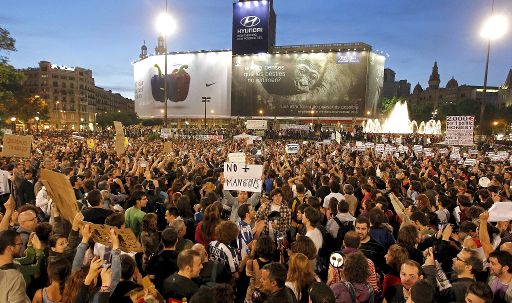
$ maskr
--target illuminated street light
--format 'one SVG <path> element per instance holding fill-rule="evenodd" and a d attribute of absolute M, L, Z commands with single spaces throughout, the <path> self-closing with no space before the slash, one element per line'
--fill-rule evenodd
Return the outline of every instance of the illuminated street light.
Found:
<path fill-rule="evenodd" d="M 482 38 L 493 41 L 502 37 L 507 33 L 508 27 L 508 21 L 506 17 L 502 15 L 494 15 L 487 19 L 481 29 L 480 34 Z"/>
<path fill-rule="evenodd" d="M 15 118 L 14 116 L 10 118 L 10 120 L 12 124 L 12 132 L 15 133 L 16 129 L 15 120 L 16 122 L 16 116 Z"/>
<path fill-rule="evenodd" d="M 487 89 L 488 70 L 489 64 L 491 42 L 496 40 L 502 37 L 506 34 L 508 27 L 508 20 L 504 16 L 492 14 L 490 18 L 485 22 L 480 32 L 481 37 L 488 40 L 487 47 L 486 61 L 484 77 L 484 83 L 480 111 L 480 135 L 484 134 L 483 133 L 483 124 L 484 114 L 486 103 L 485 97 Z M 494 12 L 494 0 L 492 6 L 492 12 Z"/>
<path fill-rule="evenodd" d="M 38 132 L 38 124 L 40 119 L 37 115 L 34 119 L 36 120 L 36 132 Z"/>
<path fill-rule="evenodd" d="M 168 55 L 167 46 L 167 36 L 174 32 L 176 29 L 176 23 L 174 19 L 167 12 L 167 0 L 165 6 L 165 11 L 160 13 L 157 17 L 155 24 L 156 28 L 159 33 L 163 38 L 165 54 L 164 59 L 164 79 L 167 79 L 167 53 Z M 167 81 L 164 81 L 164 127 L 167 127 L 168 123 L 168 115 L 167 111 L 168 111 L 167 85 Z"/>

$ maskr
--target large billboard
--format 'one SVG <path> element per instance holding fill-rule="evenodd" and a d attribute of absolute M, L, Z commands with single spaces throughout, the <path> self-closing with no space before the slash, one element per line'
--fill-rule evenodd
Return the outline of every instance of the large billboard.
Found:
<path fill-rule="evenodd" d="M 266 116 L 284 116 L 347 117 L 364 116 L 366 104 L 368 75 L 368 51 L 356 52 L 349 52 L 274 54 L 263 54 L 248 56 L 233 56 L 231 104 L 231 115 L 236 116 L 258 116 L 259 110 L 263 110 Z"/>
<path fill-rule="evenodd" d="M 232 47 L 234 55 L 245 54 L 267 53 L 269 50 L 269 39 L 270 1 L 252 1 L 238 2 L 233 4 L 233 14 Z"/>
<path fill-rule="evenodd" d="M 164 111 L 164 82 L 167 82 L 168 112 L 168 117 L 204 117 L 204 103 L 201 102 L 203 97 L 210 97 L 207 107 L 207 117 L 226 117 L 230 115 L 231 62 L 232 56 L 230 51 L 224 52 L 217 52 L 182 54 L 172 54 L 168 56 L 167 79 L 165 75 L 164 64 L 165 56 L 161 55 L 149 57 L 134 63 L 135 99 L 135 109 L 140 118 L 154 118 L 163 117 Z"/>

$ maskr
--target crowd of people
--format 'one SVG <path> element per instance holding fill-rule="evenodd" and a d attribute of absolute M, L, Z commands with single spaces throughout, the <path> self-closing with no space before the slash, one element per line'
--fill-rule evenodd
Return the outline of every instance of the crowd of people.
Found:
<path fill-rule="evenodd" d="M 90 132 L 78 134 L 87 139 L 95 138 L 94 147 L 69 132 L 35 134 L 30 158 L 0 158 L 0 201 L 3 215 L 0 224 L 0 302 L 139 302 L 246 303 L 443 302 L 512 302 L 512 208 L 502 212 L 497 221 L 492 210 L 497 203 L 507 203 L 511 197 L 512 166 L 506 161 L 492 161 L 486 153 L 492 146 L 481 146 L 471 163 L 442 154 L 438 145 L 441 137 L 403 136 L 400 143 L 410 148 L 384 154 L 372 148 L 358 148 L 355 141 L 392 142 L 392 136 L 365 135 L 357 131 L 342 132 L 341 141 L 266 139 L 259 141 L 234 141 L 226 134 L 222 141 L 171 138 L 171 151 L 164 152 L 163 139 L 148 140 L 149 130 L 140 127 L 126 130 L 131 138 L 124 154 L 116 154 L 113 132 Z M 245 152 L 247 164 L 262 165 L 261 192 L 224 191 L 224 164 L 231 152 Z M 41 178 L 42 168 L 65 174 L 74 192 L 78 211 L 72 221 L 65 220 Z M 118 230 L 132 230 L 143 248 L 141 252 L 123 251 Z M 95 242 L 95 223 L 109 227 L 108 244 Z M 411 146 L 419 143 L 432 148 L 432 154 L 427 156 Z M 299 152 L 287 154 L 286 143 L 300 143 Z M 468 151 L 448 149 L 468 158 Z"/>

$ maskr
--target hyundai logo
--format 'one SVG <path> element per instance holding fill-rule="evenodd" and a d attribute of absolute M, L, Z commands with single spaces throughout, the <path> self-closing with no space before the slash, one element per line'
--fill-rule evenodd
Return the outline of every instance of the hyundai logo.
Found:
<path fill-rule="evenodd" d="M 260 22 L 260 18 L 259 18 L 255 16 L 247 16 L 243 18 L 242 18 L 240 22 L 244 27 L 252 27 L 257 26 Z"/>

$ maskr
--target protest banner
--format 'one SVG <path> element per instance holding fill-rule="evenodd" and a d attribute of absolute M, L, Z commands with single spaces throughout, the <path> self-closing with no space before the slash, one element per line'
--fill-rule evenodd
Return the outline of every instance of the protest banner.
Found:
<path fill-rule="evenodd" d="M 245 163 L 246 161 L 246 157 L 245 153 L 241 152 L 236 152 L 238 153 L 229 153 L 228 156 L 228 162 L 237 163 Z"/>
<path fill-rule="evenodd" d="M 166 139 L 171 138 L 172 136 L 172 129 L 168 128 L 162 128 L 161 131 L 161 138 Z"/>
<path fill-rule="evenodd" d="M 164 154 L 170 154 L 172 151 L 172 143 L 170 142 L 164 142 L 163 151 Z"/>
<path fill-rule="evenodd" d="M 335 135 L 335 139 L 338 144 L 341 144 L 341 133 L 337 131 L 336 131 Z"/>
<path fill-rule="evenodd" d="M 489 222 L 509 221 L 512 220 L 512 202 L 497 202 L 492 205 L 488 212 L 489 212 Z"/>
<path fill-rule="evenodd" d="M 115 150 L 118 156 L 120 156 L 124 154 L 126 149 L 125 142 L 125 137 L 123 136 L 116 135 L 115 140 Z"/>
<path fill-rule="evenodd" d="M 23 136 L 4 134 L 3 138 L 3 142 L 2 157 L 18 157 L 29 158 L 31 153 L 31 146 L 33 139 L 32 135 Z"/>
<path fill-rule="evenodd" d="M 447 145 L 454 145 L 473 146 L 473 136 L 474 124 L 475 116 L 446 116 L 446 132 L 445 141 Z"/>
<path fill-rule="evenodd" d="M 124 136 L 124 132 L 122 123 L 118 121 L 113 121 L 115 130 L 116 136 L 122 136 L 120 135 Z"/>
<path fill-rule="evenodd" d="M 75 194 L 71 184 L 64 174 L 58 173 L 51 170 L 46 169 L 42 169 L 41 174 L 41 180 L 46 189 L 47 193 L 52 199 L 55 205 L 59 211 L 61 215 L 61 217 L 70 222 L 72 222 L 74 218 L 78 211 Z"/>
<path fill-rule="evenodd" d="M 142 246 L 131 229 L 128 228 L 124 229 L 120 229 L 116 227 L 107 225 L 97 224 L 91 224 L 92 236 L 93 242 L 100 243 L 108 247 L 112 247 L 112 242 L 110 238 L 110 229 L 113 229 L 117 232 L 119 240 L 119 249 L 124 252 L 128 253 L 133 252 L 143 252 L 143 248 Z"/>
<path fill-rule="evenodd" d="M 298 153 L 300 149 L 300 145 L 298 144 L 288 144 L 285 146 L 285 150 L 287 154 L 293 154 Z"/>
<path fill-rule="evenodd" d="M 267 120 L 247 120 L 246 127 L 246 129 L 261 130 L 266 130 L 267 128 Z"/>
<path fill-rule="evenodd" d="M 93 139 L 87 139 L 87 147 L 90 149 L 94 149 L 95 145 L 95 140 Z"/>
<path fill-rule="evenodd" d="M 224 190 L 235 190 L 253 192 L 260 192 L 262 188 L 262 181 L 261 179 L 262 175 L 263 167 L 262 165 L 246 165 L 248 164 L 241 165 L 241 163 L 234 163 L 224 162 Z"/>

